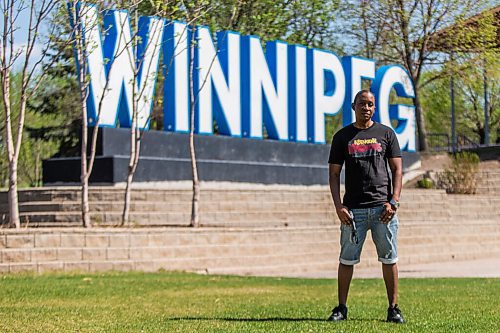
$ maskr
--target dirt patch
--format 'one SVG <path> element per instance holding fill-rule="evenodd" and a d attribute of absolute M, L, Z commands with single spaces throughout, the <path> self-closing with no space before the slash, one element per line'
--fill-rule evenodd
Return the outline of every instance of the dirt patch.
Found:
<path fill-rule="evenodd" d="M 425 154 L 421 154 L 421 170 L 425 171 L 429 171 L 442 170 L 449 166 L 451 162 L 450 156 L 446 153 L 433 154 L 429 153 L 427 154 L 423 153 Z"/>

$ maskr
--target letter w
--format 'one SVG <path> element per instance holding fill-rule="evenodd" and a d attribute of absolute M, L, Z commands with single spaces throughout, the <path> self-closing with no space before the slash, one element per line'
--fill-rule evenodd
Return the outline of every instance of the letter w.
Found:
<path fill-rule="evenodd" d="M 103 28 L 106 33 L 103 41 L 98 18 L 98 8 L 93 5 L 86 5 L 82 11 L 81 23 L 85 42 L 85 49 L 90 87 L 87 103 L 90 125 L 95 125 L 98 118 L 100 126 L 106 126 L 115 127 L 118 119 L 121 127 L 131 127 L 133 112 L 137 113 L 137 128 L 148 128 L 154 97 L 156 76 L 157 76 L 163 30 L 165 23 L 163 19 L 148 17 L 139 18 L 137 36 L 132 36 L 129 18 L 127 11 L 108 10 L 103 13 Z"/>

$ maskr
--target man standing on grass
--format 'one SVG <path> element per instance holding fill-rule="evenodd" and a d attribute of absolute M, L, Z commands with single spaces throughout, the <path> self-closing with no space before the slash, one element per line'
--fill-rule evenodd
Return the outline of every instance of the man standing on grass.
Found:
<path fill-rule="evenodd" d="M 355 112 L 356 121 L 337 132 L 333 137 L 329 159 L 329 168 L 330 188 L 337 214 L 341 222 L 341 250 L 338 271 L 338 305 L 333 310 L 328 320 L 339 321 L 347 319 L 347 297 L 353 273 L 353 266 L 359 262 L 362 249 L 368 229 L 372 231 L 372 236 L 382 268 L 389 304 L 387 318 L 388 322 L 405 323 L 397 304 L 398 285 L 397 250 L 397 240 L 398 220 L 396 212 L 399 207 L 399 200 L 402 184 L 402 162 L 400 149 L 394 130 L 372 120 L 375 109 L 375 97 L 369 90 L 362 90 L 356 94 L 352 107 Z M 345 194 L 342 202 L 340 196 L 340 173 L 345 162 Z M 392 187 L 389 173 L 389 167 L 392 174 Z"/>

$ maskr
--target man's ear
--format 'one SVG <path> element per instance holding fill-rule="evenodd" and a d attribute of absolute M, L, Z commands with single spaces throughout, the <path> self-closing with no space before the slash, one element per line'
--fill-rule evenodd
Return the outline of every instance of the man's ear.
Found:
<path fill-rule="evenodd" d="M 355 110 L 355 104 L 353 103 L 351 103 L 352 110 Z"/>

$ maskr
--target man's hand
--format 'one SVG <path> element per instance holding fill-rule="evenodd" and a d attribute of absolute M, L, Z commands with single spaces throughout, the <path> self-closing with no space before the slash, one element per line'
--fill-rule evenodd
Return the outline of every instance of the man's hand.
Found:
<path fill-rule="evenodd" d="M 381 222 L 385 224 L 389 223 L 392 219 L 396 213 L 396 211 L 392 209 L 392 205 L 390 203 L 386 202 L 384 205 L 384 209 L 381 214 L 380 219 Z"/>
<path fill-rule="evenodd" d="M 351 216 L 347 207 L 343 206 L 336 208 L 336 211 L 341 223 L 345 225 L 352 225 L 353 220 Z"/>

